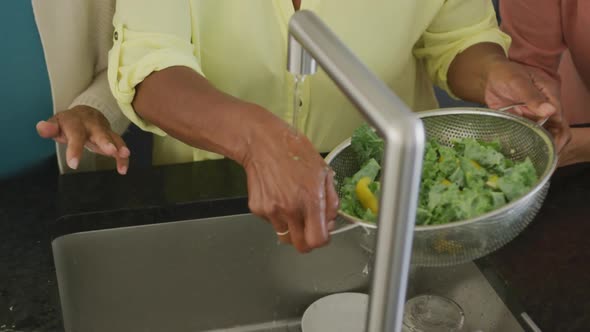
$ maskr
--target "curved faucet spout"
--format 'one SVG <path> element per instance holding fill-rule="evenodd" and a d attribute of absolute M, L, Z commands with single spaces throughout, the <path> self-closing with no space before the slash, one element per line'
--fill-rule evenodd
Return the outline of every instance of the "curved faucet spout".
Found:
<path fill-rule="evenodd" d="M 382 186 L 376 254 L 373 272 L 373 279 L 367 323 L 367 332 L 401 332 L 409 266 L 411 256 L 412 242 L 425 138 L 423 125 L 419 119 L 388 86 L 376 77 L 338 38 L 316 15 L 309 11 L 303 10 L 294 14 L 289 23 L 289 36 L 288 69 L 291 73 L 298 75 L 308 75 L 316 72 L 316 62 L 377 130 L 385 140 L 385 146 L 382 169 Z"/>

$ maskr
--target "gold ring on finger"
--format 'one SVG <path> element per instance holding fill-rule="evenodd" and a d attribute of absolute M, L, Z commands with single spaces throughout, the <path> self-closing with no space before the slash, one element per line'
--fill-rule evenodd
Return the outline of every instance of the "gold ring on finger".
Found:
<path fill-rule="evenodd" d="M 275 233 L 279 236 L 284 236 L 288 234 L 289 233 L 289 229 L 285 230 L 287 231 L 281 232 L 277 232 Z"/>

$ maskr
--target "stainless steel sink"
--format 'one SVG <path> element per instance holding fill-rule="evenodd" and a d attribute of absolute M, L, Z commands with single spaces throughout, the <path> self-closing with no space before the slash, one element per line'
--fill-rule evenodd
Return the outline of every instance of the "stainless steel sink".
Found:
<path fill-rule="evenodd" d="M 337 292 L 352 291 L 367 292 L 370 280 L 368 266 L 373 256 L 360 245 L 367 236 L 361 228 L 334 236 L 330 245 L 307 255 L 300 255 L 291 247 L 278 244 L 272 228 L 253 215 L 231 216 L 71 234 L 55 239 L 52 243 L 66 332 L 105 332 L 262 331 L 300 331 L 299 321 L 306 307 L 320 297 Z M 415 269 L 410 277 L 409 296 L 426 292 L 449 296 L 461 305 L 466 313 L 467 331 L 524 331 L 473 263 L 450 268 Z"/>

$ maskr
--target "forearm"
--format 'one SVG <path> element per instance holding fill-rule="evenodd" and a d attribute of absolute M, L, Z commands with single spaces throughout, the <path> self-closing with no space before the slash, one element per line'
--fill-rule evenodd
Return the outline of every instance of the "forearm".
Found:
<path fill-rule="evenodd" d="M 272 129 L 286 127 L 286 123 L 259 106 L 245 102 L 219 91 L 203 77 L 190 68 L 184 67 L 171 67 L 161 71 L 154 72 L 139 85 L 133 104 L 135 111 L 142 117 L 160 128 L 168 134 L 189 145 L 209 151 L 221 154 L 242 164 L 250 147 L 254 144 L 261 144 L 258 139 L 262 135 L 272 135 Z"/>
<path fill-rule="evenodd" d="M 489 73 L 493 65 L 501 61 L 508 61 L 501 46 L 493 43 L 480 43 L 468 48 L 463 52 L 457 55 L 449 67 L 448 76 L 449 87 L 454 94 L 463 100 L 485 104 L 485 90 Z"/>

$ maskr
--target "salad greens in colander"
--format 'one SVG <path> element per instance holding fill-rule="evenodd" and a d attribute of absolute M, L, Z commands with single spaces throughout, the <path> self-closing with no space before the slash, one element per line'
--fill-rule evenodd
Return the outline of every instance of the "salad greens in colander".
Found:
<path fill-rule="evenodd" d="M 429 225 L 442 224 L 476 217 L 501 207 L 527 193 L 538 180 L 536 171 L 529 157 L 521 162 L 514 162 L 502 154 L 499 141 L 486 142 L 469 138 L 453 140 L 453 147 L 445 146 L 434 140 L 428 140 L 425 149 L 416 224 L 421 225 Z M 361 169 L 353 176 L 344 179 L 341 190 L 341 210 L 348 214 L 369 222 L 375 222 L 377 218 L 380 187 L 378 180 L 384 143 L 378 135 L 366 124 L 356 129 L 351 139 L 351 147 L 357 156 Z"/>

